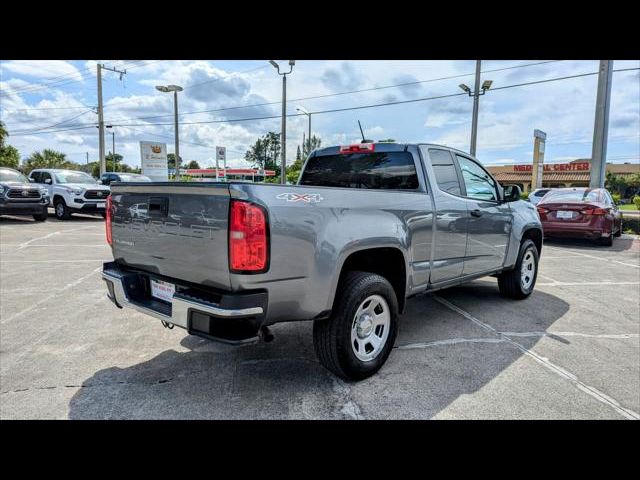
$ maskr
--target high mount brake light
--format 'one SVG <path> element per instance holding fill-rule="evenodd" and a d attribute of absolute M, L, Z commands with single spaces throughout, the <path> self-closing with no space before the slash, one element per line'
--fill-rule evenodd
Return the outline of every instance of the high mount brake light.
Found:
<path fill-rule="evenodd" d="M 105 220 L 106 238 L 108 244 L 113 246 L 112 233 L 112 198 L 110 194 L 106 200 Z"/>
<path fill-rule="evenodd" d="M 596 208 L 592 209 L 585 209 L 580 212 L 584 215 L 605 215 L 609 213 L 609 209 L 603 208 Z"/>
<path fill-rule="evenodd" d="M 266 270 L 268 266 L 268 242 L 266 213 L 262 207 L 244 201 L 232 200 L 231 203 L 229 229 L 229 267 L 232 272 L 241 273 L 247 272 L 258 273 Z"/>
<path fill-rule="evenodd" d="M 365 143 L 363 144 L 356 144 L 340 146 L 339 154 L 360 153 L 370 153 L 375 151 L 375 144 L 371 143 Z"/>

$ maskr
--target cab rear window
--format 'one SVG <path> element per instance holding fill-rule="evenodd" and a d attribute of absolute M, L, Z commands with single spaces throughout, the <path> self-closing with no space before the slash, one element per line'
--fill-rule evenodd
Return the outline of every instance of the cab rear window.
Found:
<path fill-rule="evenodd" d="M 419 184 L 414 160 L 412 155 L 408 152 L 377 152 L 375 153 L 366 153 L 317 156 L 309 159 L 300 180 L 301 185 L 373 189 L 414 190 L 419 189 Z"/>

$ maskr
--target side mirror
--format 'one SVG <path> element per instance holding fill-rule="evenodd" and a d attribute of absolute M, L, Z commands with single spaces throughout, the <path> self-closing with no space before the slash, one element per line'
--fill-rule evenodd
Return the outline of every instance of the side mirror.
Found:
<path fill-rule="evenodd" d="M 103 181 L 99 179 L 97 181 L 98 184 L 102 185 L 103 183 Z"/>
<path fill-rule="evenodd" d="M 521 192 L 522 194 L 520 187 L 517 185 L 506 185 L 503 187 L 504 195 L 504 202 L 512 202 L 520 200 Z"/>
<path fill-rule="evenodd" d="M 28 176 L 28 181 L 31 183 L 35 183 L 35 180 L 33 178 L 29 177 Z"/>
<path fill-rule="evenodd" d="M 46 184 L 50 184 L 48 185 L 52 184 L 52 180 L 49 178 L 45 179 L 44 182 Z"/>

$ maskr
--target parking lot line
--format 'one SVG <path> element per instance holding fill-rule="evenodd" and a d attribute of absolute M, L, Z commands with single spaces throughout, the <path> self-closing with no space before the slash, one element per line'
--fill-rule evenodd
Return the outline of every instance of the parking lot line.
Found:
<path fill-rule="evenodd" d="M 619 339 L 640 338 L 640 334 L 633 333 L 629 334 L 589 334 L 577 332 L 555 332 L 551 331 L 543 332 L 508 332 L 500 331 L 499 334 L 509 337 L 509 336 L 524 337 L 542 337 L 546 336 L 551 337 L 555 336 L 562 337 L 583 337 L 588 338 L 611 339 Z"/>
<path fill-rule="evenodd" d="M 628 419 L 640 419 L 640 414 L 634 411 L 621 406 L 617 401 L 594 387 L 588 385 L 581 381 L 572 373 L 554 364 L 546 358 L 541 356 L 513 340 L 507 335 L 503 334 L 484 322 L 483 322 L 464 310 L 438 295 L 432 295 L 435 300 L 487 331 L 494 334 L 519 350 L 525 355 L 533 359 L 553 373 L 568 380 L 577 388 L 602 403 L 609 406 L 622 416 Z"/>
<path fill-rule="evenodd" d="M 640 264 L 634 264 L 623 262 L 616 260 L 600 257 L 571 250 L 560 249 L 558 248 L 559 251 L 568 252 L 576 254 L 576 255 L 597 260 L 615 263 L 636 268 L 640 268 Z M 546 247 L 555 249 L 556 247 Z"/>
<path fill-rule="evenodd" d="M 411 349 L 419 349 L 437 346 L 443 346 L 454 345 L 462 343 L 502 343 L 506 340 L 499 338 L 452 338 L 450 339 L 428 342 L 422 342 L 406 344 L 395 347 L 400 350 Z"/>
<path fill-rule="evenodd" d="M 628 285 L 640 285 L 640 282 L 578 282 L 566 282 L 554 281 L 550 283 L 544 283 L 538 282 L 537 285 L 540 286 L 605 286 Z"/>
<path fill-rule="evenodd" d="M 40 305 L 50 300 L 60 294 L 60 293 L 76 286 L 96 273 L 102 270 L 102 266 L 92 270 L 92 272 L 64 286 L 64 287 L 50 295 L 32 304 L 28 307 L 20 311 L 1 321 L 0 324 L 5 325 L 14 319 L 22 315 L 31 311 L 36 308 Z"/>

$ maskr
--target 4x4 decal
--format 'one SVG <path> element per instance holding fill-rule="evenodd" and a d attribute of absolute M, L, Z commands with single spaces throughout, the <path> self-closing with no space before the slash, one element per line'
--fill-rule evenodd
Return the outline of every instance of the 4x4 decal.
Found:
<path fill-rule="evenodd" d="M 297 202 L 302 201 L 308 203 L 316 203 L 322 201 L 323 197 L 319 194 L 315 193 L 309 194 L 303 194 L 288 192 L 282 193 L 276 196 L 277 199 L 285 200 L 288 202 Z"/>

